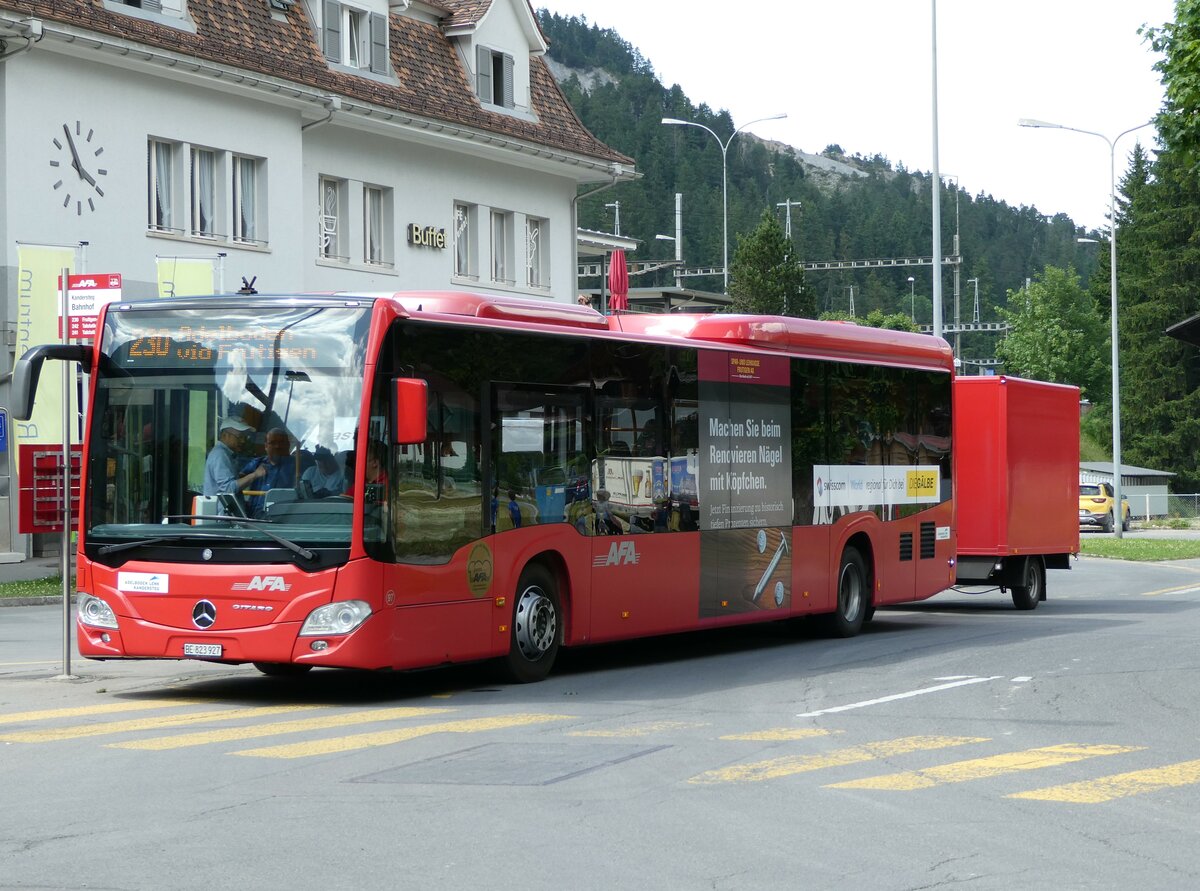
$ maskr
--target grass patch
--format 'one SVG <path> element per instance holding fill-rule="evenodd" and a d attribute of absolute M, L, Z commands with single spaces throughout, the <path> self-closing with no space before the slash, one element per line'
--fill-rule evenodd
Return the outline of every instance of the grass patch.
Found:
<path fill-rule="evenodd" d="M 1080 553 L 1085 555 L 1146 562 L 1200 558 L 1200 540 L 1157 539 L 1109 538 L 1081 539 Z"/>
<path fill-rule="evenodd" d="M 62 589 L 62 575 L 48 578 L 35 580 L 24 580 L 0 584 L 0 599 L 7 598 L 38 597 L 54 596 L 61 597 Z"/>

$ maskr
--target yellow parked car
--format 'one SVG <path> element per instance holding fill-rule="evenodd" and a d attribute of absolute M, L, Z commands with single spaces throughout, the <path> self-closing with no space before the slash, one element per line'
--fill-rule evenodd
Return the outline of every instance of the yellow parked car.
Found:
<path fill-rule="evenodd" d="M 1087 526 L 1098 526 L 1106 533 L 1114 530 L 1114 512 L 1115 496 L 1113 485 L 1107 483 L 1081 483 L 1079 497 L 1079 520 L 1081 528 Z M 1122 529 L 1126 532 L 1130 527 L 1131 510 L 1127 500 L 1122 498 Z"/>

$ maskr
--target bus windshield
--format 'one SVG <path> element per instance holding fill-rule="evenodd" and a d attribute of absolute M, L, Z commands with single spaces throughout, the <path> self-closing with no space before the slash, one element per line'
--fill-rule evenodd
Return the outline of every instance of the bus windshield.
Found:
<path fill-rule="evenodd" d="M 154 557 L 170 560 L 173 547 L 179 560 L 195 559 L 196 545 L 252 550 L 256 559 L 293 559 L 296 545 L 320 548 L 348 548 L 353 506 L 349 493 L 366 360 L 369 307 L 338 304 L 235 305 L 215 297 L 209 305 L 197 300 L 179 308 L 136 307 L 110 310 L 102 336 L 88 453 L 85 542 L 94 558 L 122 551 L 121 560 L 133 555 L 140 544 L 158 549 Z"/>

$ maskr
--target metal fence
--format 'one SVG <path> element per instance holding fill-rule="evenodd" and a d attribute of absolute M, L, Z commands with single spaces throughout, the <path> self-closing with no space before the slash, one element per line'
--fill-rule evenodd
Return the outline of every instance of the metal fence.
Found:
<path fill-rule="evenodd" d="M 1166 502 L 1166 511 L 1165 518 L 1170 519 L 1178 519 L 1195 520 L 1200 519 L 1200 494 L 1169 494 L 1165 496 Z M 1135 515 L 1141 514 L 1135 500 L 1130 500 L 1131 509 Z"/>

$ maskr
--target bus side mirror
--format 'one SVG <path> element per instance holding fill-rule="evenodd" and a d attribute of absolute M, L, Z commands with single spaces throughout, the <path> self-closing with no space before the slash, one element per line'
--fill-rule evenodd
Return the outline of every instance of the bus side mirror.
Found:
<path fill-rule="evenodd" d="M 13 403 L 12 412 L 15 419 L 25 421 L 30 419 L 42 364 L 45 358 L 79 362 L 84 373 L 90 373 L 92 362 L 92 346 L 82 344 L 46 344 L 33 347 L 26 351 L 17 362 L 13 372 L 11 397 Z"/>
<path fill-rule="evenodd" d="M 393 380 L 394 422 L 394 444 L 405 445 L 424 443 L 427 437 L 427 414 L 428 392 L 427 382 L 423 379 L 415 378 L 398 378 Z"/>

